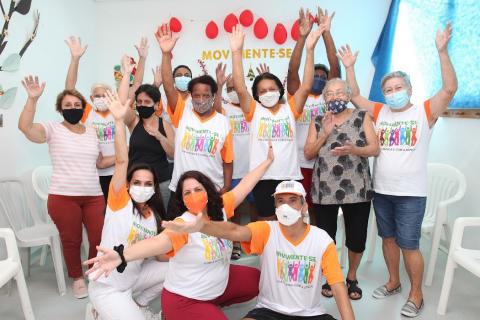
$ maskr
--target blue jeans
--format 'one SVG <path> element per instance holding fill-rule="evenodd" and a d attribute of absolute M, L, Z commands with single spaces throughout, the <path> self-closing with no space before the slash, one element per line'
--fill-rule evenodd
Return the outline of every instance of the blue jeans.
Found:
<path fill-rule="evenodd" d="M 373 200 L 378 230 L 378 235 L 383 238 L 394 238 L 398 246 L 403 249 L 412 250 L 417 250 L 419 247 L 419 242 L 421 234 L 421 227 L 425 211 L 426 203 L 426 197 L 406 196 L 396 196 L 376 193 Z"/>

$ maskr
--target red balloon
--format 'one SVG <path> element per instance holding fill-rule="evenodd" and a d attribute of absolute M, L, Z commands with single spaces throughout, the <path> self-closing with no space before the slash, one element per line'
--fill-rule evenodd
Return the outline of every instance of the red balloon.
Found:
<path fill-rule="evenodd" d="M 210 39 L 214 39 L 217 37 L 219 30 L 217 25 L 212 19 L 207 25 L 205 31 L 206 36 Z"/>
<path fill-rule="evenodd" d="M 248 27 L 253 23 L 254 17 L 252 11 L 251 11 L 247 9 L 242 12 L 239 17 L 240 22 L 244 27 Z"/>
<path fill-rule="evenodd" d="M 274 39 L 277 44 L 281 45 L 281 44 L 285 43 L 288 34 L 286 29 L 284 25 L 280 23 L 278 23 L 275 28 L 274 33 Z"/>
<path fill-rule="evenodd" d="M 170 30 L 173 32 L 180 32 L 182 28 L 182 24 L 181 23 L 177 18 L 173 17 L 170 20 L 169 24 L 170 26 Z"/>
<path fill-rule="evenodd" d="M 296 20 L 291 29 L 291 36 L 293 40 L 297 41 L 299 36 L 299 20 Z"/>
<path fill-rule="evenodd" d="M 263 18 L 259 18 L 255 23 L 254 28 L 254 35 L 259 39 L 264 39 L 268 34 L 268 27 L 264 19 Z"/>
<path fill-rule="evenodd" d="M 238 24 L 238 20 L 236 16 L 232 13 L 228 15 L 227 16 L 224 21 L 224 28 L 226 32 L 231 33 L 232 31 L 233 26 L 237 25 Z"/>

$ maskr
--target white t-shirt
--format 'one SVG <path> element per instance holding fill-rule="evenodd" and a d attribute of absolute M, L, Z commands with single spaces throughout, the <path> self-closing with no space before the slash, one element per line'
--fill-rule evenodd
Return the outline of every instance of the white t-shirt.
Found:
<path fill-rule="evenodd" d="M 250 124 L 250 161 L 249 168 L 251 172 L 267 158 L 269 141 L 272 142 L 273 151 L 278 160 L 273 162 L 261 180 L 299 180 L 303 178 L 301 174 L 300 170 L 296 140 L 296 130 L 295 121 L 300 116 L 295 109 L 293 96 L 288 99 L 287 104 L 282 104 L 275 114 L 268 108 L 264 107 L 259 103 L 252 99 L 251 109 L 249 113 L 245 115 Z"/>
<path fill-rule="evenodd" d="M 175 138 L 174 168 L 169 190 L 175 191 L 180 176 L 186 171 L 193 170 L 197 170 L 210 177 L 215 184 L 220 188 L 224 186 L 223 166 L 223 162 L 228 163 L 233 162 L 233 149 L 232 134 L 228 120 L 225 116 L 217 112 L 213 113 L 210 118 L 203 120 L 194 112 L 190 98 L 185 101 L 179 97 L 175 111 L 171 118 L 173 126 L 177 128 Z"/>
<path fill-rule="evenodd" d="M 429 99 L 422 106 L 415 105 L 402 112 L 394 112 L 387 106 L 376 104 L 374 118 L 377 134 L 379 138 L 381 149 L 379 156 L 374 159 L 373 180 L 375 192 L 383 194 L 401 196 L 427 196 L 427 171 L 428 149 L 433 128 L 429 127 L 428 120 L 430 113 Z"/>
<path fill-rule="evenodd" d="M 315 159 L 307 160 L 304 155 L 304 148 L 308 134 L 310 124 L 316 117 L 325 113 L 325 102 L 322 95 L 317 96 L 310 94 L 307 99 L 305 105 L 304 110 L 300 117 L 296 121 L 297 142 L 298 152 L 300 167 L 303 168 L 313 169 Z"/>
<path fill-rule="evenodd" d="M 260 254 L 260 264 L 261 272 L 257 308 L 266 308 L 286 315 L 297 316 L 310 316 L 321 315 L 325 313 L 325 309 L 322 304 L 321 288 L 324 276 L 330 285 L 344 281 L 334 243 L 326 232 L 314 226 L 308 225 L 303 236 L 299 241 L 295 242 L 287 237 L 278 221 L 261 221 L 247 224 L 252 233 L 251 241 L 242 243 L 243 250 L 249 254 Z"/>
<path fill-rule="evenodd" d="M 96 131 L 99 142 L 100 150 L 103 156 L 111 156 L 115 154 L 114 144 L 115 130 L 115 120 L 112 114 L 109 112 L 105 115 L 94 110 L 90 104 L 87 104 L 82 121 L 85 125 L 93 127 Z M 107 168 L 102 169 L 98 169 L 99 176 L 109 176 L 113 175 L 114 171 L 114 165 Z"/>
<path fill-rule="evenodd" d="M 250 124 L 246 121 L 245 116 L 240 107 L 227 102 L 223 107 L 225 114 L 229 121 L 233 134 L 233 138 L 234 156 L 235 160 L 232 179 L 240 179 L 249 173 L 249 146 Z"/>
<path fill-rule="evenodd" d="M 63 124 L 55 122 L 50 122 L 46 123 L 41 123 L 45 130 L 50 155 L 53 169 L 49 190 L 49 194 L 71 196 L 98 196 L 103 194 L 100 186 L 96 164 L 100 150 L 96 132 L 93 128 L 87 126 L 86 131 L 82 134 L 75 133 L 66 128 Z"/>
<path fill-rule="evenodd" d="M 166 234 L 172 240 L 173 250 L 166 255 L 170 256 L 168 272 L 164 284 L 164 288 L 173 293 L 196 300 L 207 301 L 212 300 L 223 294 L 228 282 L 230 262 L 233 245 L 231 241 L 210 236 L 199 232 L 188 234 L 180 234 L 166 230 Z M 223 214 L 225 220 L 232 217 L 234 212 L 234 197 L 232 192 L 227 192 L 222 196 L 224 204 Z M 191 221 L 197 218 L 196 216 L 186 211 L 183 215 L 178 218 L 184 221 Z"/>
<path fill-rule="evenodd" d="M 126 186 L 117 192 L 113 192 L 111 185 L 109 189 L 108 202 L 105 217 L 100 246 L 110 248 L 123 244 L 125 248 L 139 241 L 157 236 L 157 227 L 155 218 L 153 214 L 145 218 L 138 213 L 137 208 L 133 209 L 133 204 L 128 193 Z M 142 265 L 145 260 L 135 260 L 128 263 L 123 273 L 118 273 L 115 268 L 108 277 L 101 276 L 97 281 L 113 286 L 122 291 L 133 287 L 140 273 Z M 88 278 L 93 279 L 95 273 L 92 273 Z"/>

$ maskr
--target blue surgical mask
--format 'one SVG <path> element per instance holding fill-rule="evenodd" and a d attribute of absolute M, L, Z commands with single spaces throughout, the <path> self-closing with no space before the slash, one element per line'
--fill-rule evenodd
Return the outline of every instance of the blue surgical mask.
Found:
<path fill-rule="evenodd" d="M 178 90 L 184 92 L 188 90 L 188 84 L 192 78 L 184 76 L 178 76 L 180 77 L 175 77 L 175 85 Z"/>
<path fill-rule="evenodd" d="M 315 76 L 313 82 L 312 88 L 311 89 L 311 93 L 315 95 L 320 95 L 322 92 L 326 84 L 326 79 L 325 79 L 321 77 Z"/>
<path fill-rule="evenodd" d="M 387 105 L 393 109 L 400 109 L 404 107 L 409 102 L 410 98 L 410 97 L 407 92 L 407 90 L 402 90 L 385 96 L 385 100 Z"/>
<path fill-rule="evenodd" d="M 339 99 L 334 99 L 336 100 L 329 101 L 327 104 L 327 110 L 333 113 L 333 114 L 337 114 L 343 112 L 347 107 L 348 101 L 341 100 Z"/>

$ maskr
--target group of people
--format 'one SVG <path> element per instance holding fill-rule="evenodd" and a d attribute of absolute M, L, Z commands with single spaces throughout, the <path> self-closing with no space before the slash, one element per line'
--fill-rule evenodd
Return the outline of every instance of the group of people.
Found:
<path fill-rule="evenodd" d="M 154 84 L 143 83 L 149 42 L 143 38 L 137 48 L 139 59 L 132 86 L 129 79 L 134 66 L 126 55 L 122 60 L 123 77 L 116 91 L 102 83 L 92 85 L 89 102 L 75 89 L 80 61 L 86 50 L 79 38 L 71 37 L 66 42 L 72 55 L 64 89 L 57 97 L 56 108 L 65 120 L 61 122 L 34 123 L 37 103 L 46 85 L 35 76 L 26 77 L 23 82 L 28 98 L 19 120 L 19 128 L 32 143 L 48 143 L 53 168 L 47 210 L 59 230 L 74 297 L 89 297 L 99 319 L 145 319 L 150 301 L 161 295 L 162 314 L 165 319 L 227 319 L 220 307 L 251 300 L 258 296 L 256 306 L 244 319 L 335 319 L 326 313 L 321 297 L 334 297 L 342 319 L 355 319 L 351 301 L 363 298 L 356 274 L 365 248 L 369 215 L 372 200 L 389 276 L 388 281 L 373 292 L 375 298 L 382 299 L 401 292 L 399 261 L 402 252 L 410 283 L 410 294 L 400 313 L 415 318 L 425 305 L 422 292 L 423 260 L 419 247 L 420 230 L 426 204 L 426 172 L 428 148 L 433 126 L 456 92 L 457 80 L 447 49 L 452 30 L 450 25 L 435 35 L 444 86 L 421 106 L 411 102 L 412 88 L 408 75 L 400 71 L 387 74 L 381 84 L 386 104 L 374 102 L 361 96 L 354 72 L 356 56 L 347 44 L 337 51 L 330 30 L 333 16 L 319 8 L 317 26 L 302 8 L 299 13 L 299 35 L 290 60 L 286 85 L 267 68 L 262 67 L 249 92 L 246 85 L 242 57 L 245 34 L 238 24 L 229 35 L 233 74 L 226 76 L 226 66 L 218 65 L 215 79 L 208 75 L 194 76 L 187 65 L 172 66 L 172 51 L 179 39 L 165 23 L 154 33 L 162 54 L 161 65 L 154 70 Z M 335 244 L 339 208 L 344 215 L 349 267 L 345 281 L 339 265 Z M 80 255 L 83 225 L 87 230 L 89 245 L 89 285 L 84 280 Z M 240 246 L 246 254 L 260 255 L 260 269 L 232 264 L 231 260 L 240 258 Z M 320 37 L 324 41 L 329 65 L 315 64 L 314 50 Z M 248 201 L 255 220 L 245 226 L 239 225 L 240 205 Z M 305 55 L 303 79 L 298 75 L 303 51 Z M 346 81 L 340 78 L 340 61 L 346 69 Z M 369 157 L 374 157 L 373 178 L 370 172 Z"/>

